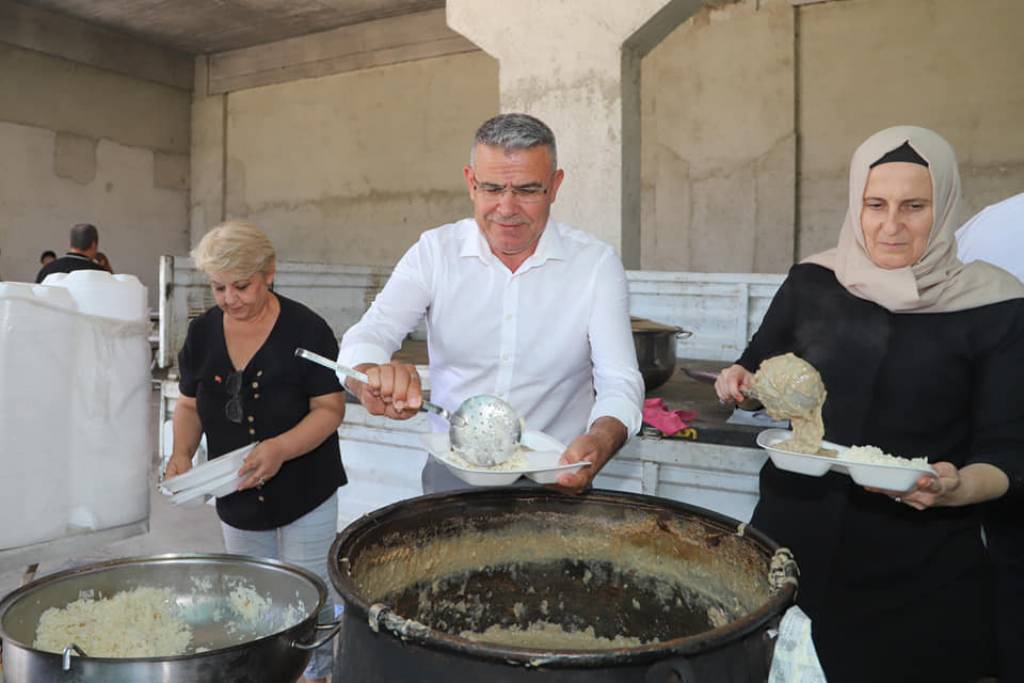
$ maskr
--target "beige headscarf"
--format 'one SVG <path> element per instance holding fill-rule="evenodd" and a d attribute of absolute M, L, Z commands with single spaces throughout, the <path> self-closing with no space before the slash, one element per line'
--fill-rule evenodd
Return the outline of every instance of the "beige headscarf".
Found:
<path fill-rule="evenodd" d="M 1005 271 L 978 260 L 966 265 L 958 259 L 955 231 L 958 226 L 961 185 L 955 154 L 948 142 L 931 130 L 912 126 L 898 126 L 883 130 L 871 136 L 854 153 L 849 172 L 849 205 L 841 230 L 837 247 L 809 257 L 804 261 L 821 265 L 834 271 L 839 282 L 854 295 L 873 302 L 893 312 L 931 313 L 969 309 L 1010 299 L 1024 297 L 1024 285 Z M 861 225 L 861 212 L 870 164 L 907 142 L 929 165 L 933 189 L 933 224 L 928 243 L 920 259 L 911 266 L 895 269 L 881 269 L 868 257 Z"/>

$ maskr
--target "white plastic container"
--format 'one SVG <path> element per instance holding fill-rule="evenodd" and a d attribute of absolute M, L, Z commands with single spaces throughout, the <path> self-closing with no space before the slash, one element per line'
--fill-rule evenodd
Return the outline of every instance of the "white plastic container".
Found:
<path fill-rule="evenodd" d="M 53 273 L 44 280 L 43 285 L 64 287 L 70 292 L 78 312 L 85 315 L 124 321 L 148 321 L 147 290 L 135 275 L 123 274 L 112 275 L 108 272 L 95 270 L 82 270 L 69 273 Z"/>
<path fill-rule="evenodd" d="M 74 344 L 77 318 L 71 296 L 65 290 L 28 284 L 0 282 L 0 521 L 0 550 L 52 540 L 64 534 L 67 528 L 70 463 L 70 397 L 65 389 L 73 372 Z"/>
<path fill-rule="evenodd" d="M 146 289 L 136 277 L 129 275 L 113 275 L 100 271 L 76 271 L 68 274 L 55 274 L 46 278 L 43 285 L 65 290 L 75 305 L 79 322 L 74 351 L 74 370 L 65 387 L 71 398 L 70 432 L 72 439 L 70 470 L 70 524 L 75 529 L 106 529 L 143 520 L 148 516 L 149 466 L 153 451 L 153 438 L 149 431 L 150 356 Z"/>

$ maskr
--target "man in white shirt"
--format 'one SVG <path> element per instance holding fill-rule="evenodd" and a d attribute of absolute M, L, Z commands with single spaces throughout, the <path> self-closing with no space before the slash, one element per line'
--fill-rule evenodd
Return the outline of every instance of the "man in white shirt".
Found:
<path fill-rule="evenodd" d="M 426 316 L 432 401 L 452 410 L 468 397 L 481 394 L 496 395 L 511 404 L 530 429 L 545 432 L 569 445 L 561 460 L 567 463 L 589 460 L 593 465 L 559 477 L 558 486 L 569 493 L 581 492 L 640 425 L 644 387 L 637 365 L 628 312 L 628 295 L 624 268 L 611 246 L 548 217 L 565 173 L 558 168 L 554 135 L 544 123 L 526 114 L 504 114 L 488 120 L 478 129 L 464 174 L 475 217 L 426 231 L 401 259 L 388 282 L 362 320 L 347 331 L 342 340 L 338 361 L 367 373 L 370 383 L 346 382 L 369 412 L 403 420 L 413 416 L 422 402 L 420 380 L 414 366 L 390 361 L 406 336 Z M 425 493 L 466 487 L 439 464 L 430 459 L 422 474 Z M 431 415 L 435 431 L 448 431 L 447 423 Z"/>
<path fill-rule="evenodd" d="M 977 260 L 985 261 L 1004 269 L 1024 282 L 1024 192 L 985 208 L 966 222 L 956 233 L 959 259 L 965 263 Z"/>

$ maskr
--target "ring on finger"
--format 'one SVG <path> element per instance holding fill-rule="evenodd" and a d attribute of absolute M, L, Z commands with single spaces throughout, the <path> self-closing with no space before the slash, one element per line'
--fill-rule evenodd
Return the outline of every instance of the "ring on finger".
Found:
<path fill-rule="evenodd" d="M 898 496 L 897 496 L 893 498 L 894 502 L 898 503 L 902 503 L 902 498 Z"/>
<path fill-rule="evenodd" d="M 261 488 L 265 485 L 266 481 L 263 477 L 259 477 L 258 480 L 257 484 L 257 488 Z"/>

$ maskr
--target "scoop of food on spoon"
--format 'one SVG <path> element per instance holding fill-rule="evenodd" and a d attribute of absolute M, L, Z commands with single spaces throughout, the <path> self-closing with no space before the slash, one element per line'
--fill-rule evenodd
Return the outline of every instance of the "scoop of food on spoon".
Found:
<path fill-rule="evenodd" d="M 426 400 L 422 400 L 419 411 L 436 414 L 449 422 L 449 436 L 453 451 L 468 462 L 481 467 L 492 467 L 504 463 L 513 456 L 520 445 L 523 429 L 523 422 L 508 403 L 497 397 L 488 395 L 478 395 L 466 399 L 454 412 L 450 412 L 441 406 Z M 328 368 L 343 376 L 369 384 L 369 378 L 365 373 L 338 364 L 331 359 L 302 348 L 296 348 L 295 355 Z"/>
<path fill-rule="evenodd" d="M 800 453 L 822 455 L 835 455 L 833 451 L 821 450 L 821 443 L 824 433 L 822 410 L 827 394 L 820 374 L 810 363 L 792 353 L 785 353 L 764 360 L 745 386 L 738 387 L 739 394 L 758 399 L 772 418 L 791 421 L 793 436 L 778 446 L 784 449 Z"/>

